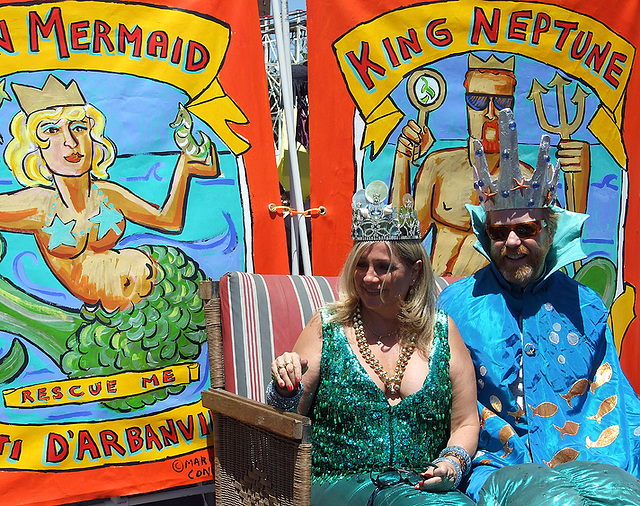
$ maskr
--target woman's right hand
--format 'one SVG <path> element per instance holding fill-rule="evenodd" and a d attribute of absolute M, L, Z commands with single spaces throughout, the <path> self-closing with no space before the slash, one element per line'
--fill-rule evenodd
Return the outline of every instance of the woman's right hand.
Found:
<path fill-rule="evenodd" d="M 438 462 L 436 466 L 428 469 L 423 473 L 421 475 L 423 479 L 416 487 L 416 489 L 424 491 L 441 492 L 451 490 L 454 486 L 457 476 L 457 471 L 453 465 L 447 462 Z"/>
<path fill-rule="evenodd" d="M 301 358 L 296 352 L 286 352 L 279 356 L 271 363 L 272 377 L 275 387 L 280 395 L 289 397 L 295 395 L 300 387 L 302 376 L 307 366 L 308 361 Z"/>

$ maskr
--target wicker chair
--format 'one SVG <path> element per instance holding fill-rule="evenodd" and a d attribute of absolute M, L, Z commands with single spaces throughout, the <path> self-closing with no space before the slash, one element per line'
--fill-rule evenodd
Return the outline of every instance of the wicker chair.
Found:
<path fill-rule="evenodd" d="M 220 506 L 261 505 L 310 506 L 311 454 L 311 421 L 306 417 L 281 411 L 264 404 L 266 387 L 270 378 L 270 364 L 275 356 L 292 349 L 299 334 L 314 312 L 327 301 L 334 300 L 337 292 L 338 277 L 264 275 L 230 272 L 217 281 L 203 281 L 200 286 L 200 298 L 204 301 L 212 388 L 202 393 L 203 404 L 212 411 L 214 431 L 216 505 Z M 438 290 L 454 279 L 437 278 Z"/>
<path fill-rule="evenodd" d="M 333 300 L 337 279 L 302 276 L 264 276 L 235 272 L 226 274 L 220 281 L 203 281 L 200 286 L 200 296 L 205 306 L 211 380 L 211 388 L 202 394 L 203 404 L 212 411 L 214 431 L 215 469 L 215 493 L 217 506 L 260 505 L 279 505 L 308 506 L 310 502 L 311 458 L 311 423 L 309 418 L 292 413 L 286 413 L 264 404 L 264 385 L 270 378 L 269 365 L 273 357 L 291 348 L 301 330 L 315 310 L 327 300 Z"/>

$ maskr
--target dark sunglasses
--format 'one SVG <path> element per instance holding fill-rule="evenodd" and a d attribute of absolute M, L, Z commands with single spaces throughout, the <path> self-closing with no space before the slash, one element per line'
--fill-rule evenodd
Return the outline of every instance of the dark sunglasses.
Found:
<path fill-rule="evenodd" d="M 513 108 L 514 102 L 514 97 L 509 95 L 493 95 L 477 93 L 466 93 L 465 98 L 467 105 L 472 109 L 476 111 L 485 110 L 488 106 L 490 100 L 492 101 L 495 109 L 500 110 L 507 108 Z"/>
<path fill-rule="evenodd" d="M 376 487 L 372 493 L 367 503 L 367 506 L 373 506 L 376 496 L 382 489 L 404 483 L 414 486 L 420 483 L 423 479 L 419 473 L 413 470 L 409 471 L 390 467 L 382 471 L 376 471 L 372 470 L 370 473 L 371 480 Z M 430 462 L 427 466 L 434 466 Z"/>
<path fill-rule="evenodd" d="M 509 225 L 487 225 L 486 228 L 487 233 L 492 240 L 497 241 L 506 241 L 512 231 L 521 239 L 525 239 L 534 237 L 538 235 L 545 224 L 543 221 L 538 220 L 532 221 Z"/>

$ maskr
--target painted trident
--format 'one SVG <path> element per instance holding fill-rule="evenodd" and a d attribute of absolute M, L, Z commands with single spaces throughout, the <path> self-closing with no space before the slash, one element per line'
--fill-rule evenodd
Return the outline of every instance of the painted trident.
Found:
<path fill-rule="evenodd" d="M 564 88 L 572 83 L 557 72 L 547 87 L 543 85 L 536 79 L 533 80 L 527 99 L 533 101 L 538 121 L 542 129 L 550 133 L 559 134 L 561 139 L 557 155 L 564 173 L 565 193 L 568 210 L 585 213 L 590 172 L 590 156 L 588 143 L 580 141 L 572 141 L 571 136 L 581 125 L 584 120 L 586 97 L 590 94 L 578 84 L 570 101 L 576 105 L 576 113 L 574 119 L 569 122 L 565 92 Z M 555 88 L 559 120 L 559 126 L 551 125 L 548 120 L 545 111 L 542 95 L 548 93 L 551 88 Z"/>
<path fill-rule="evenodd" d="M 5 79 L 0 80 L 0 107 L 1 107 L 5 100 L 11 101 L 12 100 L 10 96 L 6 93 L 5 88 Z M 3 142 L 3 138 L 1 134 L 0 136 L 0 144 L 4 143 Z"/>

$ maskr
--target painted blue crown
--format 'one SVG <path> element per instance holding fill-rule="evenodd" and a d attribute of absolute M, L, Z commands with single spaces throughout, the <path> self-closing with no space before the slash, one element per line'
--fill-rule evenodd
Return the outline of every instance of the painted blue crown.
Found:
<path fill-rule="evenodd" d="M 473 145 L 475 160 L 474 170 L 475 174 L 475 186 L 480 202 L 486 211 L 512 209 L 540 208 L 551 205 L 555 202 L 559 175 L 559 163 L 554 167 L 550 162 L 550 137 L 546 134 L 542 136 L 538 152 L 537 163 L 531 179 L 526 180 L 522 174 L 518 152 L 517 126 L 511 109 L 504 109 L 499 112 L 500 149 L 501 153 L 498 180 L 494 181 L 491 177 L 482 145 L 479 140 L 473 139 Z"/>

